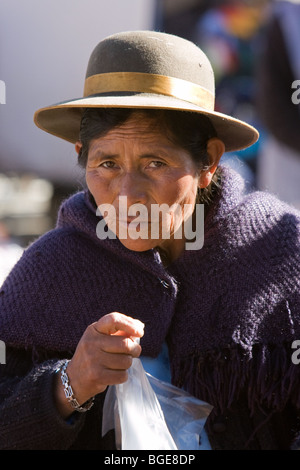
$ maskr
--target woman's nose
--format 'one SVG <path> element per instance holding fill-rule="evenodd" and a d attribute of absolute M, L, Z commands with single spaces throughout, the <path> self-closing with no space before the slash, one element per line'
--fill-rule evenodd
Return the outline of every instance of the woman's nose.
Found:
<path fill-rule="evenodd" d="M 129 206 L 136 203 L 146 204 L 147 200 L 147 191 L 145 181 L 138 171 L 130 171 L 123 174 L 120 178 L 118 196 L 126 196 L 128 205 Z"/>

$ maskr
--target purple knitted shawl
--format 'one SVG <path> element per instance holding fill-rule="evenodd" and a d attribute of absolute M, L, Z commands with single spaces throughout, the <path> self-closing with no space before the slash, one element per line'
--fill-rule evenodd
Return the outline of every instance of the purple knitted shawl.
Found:
<path fill-rule="evenodd" d="M 17 348 L 32 349 L 37 357 L 52 357 L 72 354 L 86 326 L 108 312 L 119 311 L 145 322 L 145 334 L 141 342 L 143 354 L 156 357 L 166 339 L 169 349 L 173 384 L 187 388 L 189 392 L 222 410 L 228 407 L 246 386 L 251 409 L 262 403 L 281 409 L 290 398 L 299 407 L 299 368 L 291 362 L 293 339 L 300 339 L 300 303 L 299 248 L 300 214 L 271 195 L 260 192 L 244 195 L 244 182 L 233 170 L 222 168 L 222 187 L 206 217 L 204 247 L 198 251 L 185 251 L 180 258 L 166 269 L 157 251 L 135 252 L 128 250 L 117 240 L 99 240 L 95 229 L 100 220 L 86 190 L 75 194 L 61 205 L 56 228 L 41 237 L 28 248 L 0 290 L 0 339 Z"/>

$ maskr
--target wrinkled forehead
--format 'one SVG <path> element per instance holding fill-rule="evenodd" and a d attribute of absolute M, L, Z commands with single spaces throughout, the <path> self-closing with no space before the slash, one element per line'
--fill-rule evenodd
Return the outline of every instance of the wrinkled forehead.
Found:
<path fill-rule="evenodd" d="M 102 135 L 91 140 L 89 147 L 89 153 L 97 151 L 110 154 L 113 154 L 123 147 L 127 147 L 132 149 L 136 149 L 139 153 L 156 154 L 173 153 L 181 147 L 178 144 L 172 141 L 156 122 L 142 115 L 133 115 L 120 125 L 115 126 Z"/>
<path fill-rule="evenodd" d="M 124 141 L 143 144 L 159 145 L 160 142 L 164 144 L 173 144 L 173 133 L 167 121 L 152 114 L 142 110 L 138 110 L 132 112 L 122 123 L 113 125 L 103 134 L 97 138 L 92 139 L 91 144 L 96 141 L 104 143 L 107 142 L 120 141 Z"/>

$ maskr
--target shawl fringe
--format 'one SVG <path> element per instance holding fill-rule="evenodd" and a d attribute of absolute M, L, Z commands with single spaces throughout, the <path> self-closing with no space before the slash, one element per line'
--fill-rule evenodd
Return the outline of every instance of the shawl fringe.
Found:
<path fill-rule="evenodd" d="M 246 390 L 248 405 L 251 415 L 258 409 L 264 412 L 268 410 L 281 411 L 290 400 L 296 407 L 300 407 L 300 397 L 298 392 L 300 384 L 300 366 L 292 362 L 292 351 L 291 344 L 273 345 L 265 345 L 255 344 L 248 351 L 235 343 L 221 350 L 215 350 L 179 359 L 173 359 L 171 367 L 172 371 L 173 383 L 177 386 L 185 388 L 192 395 L 213 405 L 215 412 L 221 414 L 230 409 L 231 405 L 238 399 L 242 391 Z"/>

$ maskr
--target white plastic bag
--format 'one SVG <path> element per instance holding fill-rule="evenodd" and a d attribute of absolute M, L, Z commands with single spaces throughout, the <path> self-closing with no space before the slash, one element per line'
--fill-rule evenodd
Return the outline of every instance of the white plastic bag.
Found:
<path fill-rule="evenodd" d="M 208 416 L 212 409 L 212 406 L 192 396 L 183 390 L 161 381 L 146 373 L 139 359 L 134 358 L 132 365 L 128 372 L 128 380 L 123 384 L 109 387 L 106 395 L 103 412 L 102 435 L 106 434 L 110 429 L 114 428 L 116 436 L 116 445 L 118 449 L 127 450 L 195 450 L 199 449 L 199 437 Z"/>

